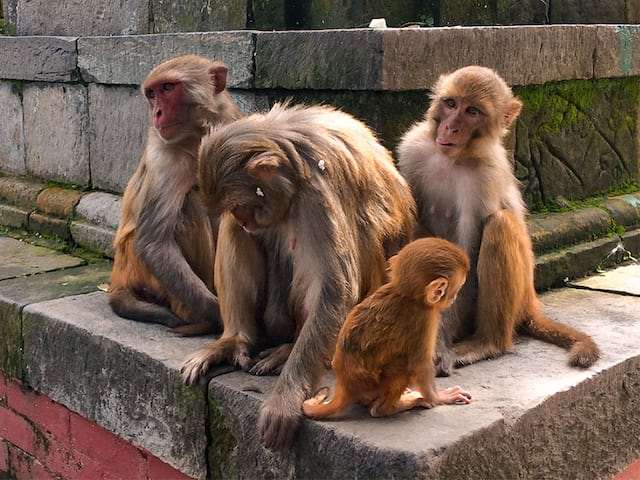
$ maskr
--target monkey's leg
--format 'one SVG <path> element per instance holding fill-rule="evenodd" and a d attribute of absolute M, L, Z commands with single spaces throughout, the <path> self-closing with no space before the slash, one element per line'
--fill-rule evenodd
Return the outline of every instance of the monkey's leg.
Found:
<path fill-rule="evenodd" d="M 409 383 L 409 375 L 407 371 L 407 365 L 406 358 L 399 358 L 389 365 L 385 366 L 381 375 L 380 392 L 380 396 L 374 401 L 370 407 L 370 415 L 373 417 L 379 417 L 388 416 L 396 413 L 398 404 Z"/>
<path fill-rule="evenodd" d="M 260 376 L 267 375 L 276 375 L 280 373 L 290 354 L 293 348 L 294 343 L 286 343 L 279 346 L 267 349 L 259 353 L 260 360 L 249 370 L 249 373 Z"/>
<path fill-rule="evenodd" d="M 511 348 L 516 324 L 525 301 L 527 272 L 529 265 L 526 255 L 530 255 L 526 248 L 522 235 L 526 235 L 520 222 L 508 210 L 501 210 L 490 217 L 484 227 L 477 266 L 478 292 L 476 323 L 476 334 L 469 340 L 458 343 L 455 347 L 457 366 L 467 365 L 481 360 L 495 357 L 503 354 Z"/>
<path fill-rule="evenodd" d="M 109 293 L 109 303 L 115 313 L 121 317 L 140 322 L 149 323 L 158 323 L 169 327 L 174 328 L 186 325 L 186 322 L 177 317 L 166 307 L 139 299 L 128 289 L 120 289 Z"/>
<path fill-rule="evenodd" d="M 212 342 L 186 359 L 181 369 L 185 383 L 194 384 L 212 366 L 226 361 L 245 370 L 251 366 L 250 351 L 257 339 L 256 309 L 264 290 L 264 261 L 263 254 L 255 239 L 244 232 L 228 214 L 222 221 L 219 234 L 215 276 L 224 326 L 224 330 L 221 338 Z"/>

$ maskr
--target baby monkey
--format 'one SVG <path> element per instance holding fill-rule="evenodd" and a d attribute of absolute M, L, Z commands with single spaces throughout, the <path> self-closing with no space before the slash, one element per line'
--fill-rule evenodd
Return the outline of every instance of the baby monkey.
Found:
<path fill-rule="evenodd" d="M 471 403 L 471 394 L 457 386 L 440 391 L 436 391 L 434 357 L 436 340 L 442 310 L 450 306 L 464 283 L 469 269 L 469 259 L 462 250 L 448 241 L 437 238 L 423 238 L 409 244 L 389 260 L 390 280 L 362 302 L 352 309 L 340 331 L 332 364 L 336 381 L 333 399 L 325 403 L 329 388 L 323 388 L 312 398 L 304 402 L 303 409 L 305 416 L 316 419 L 338 417 L 353 403 L 359 403 L 369 407 L 371 416 L 378 417 L 387 416 L 416 407 L 430 408 L 440 404 Z"/>

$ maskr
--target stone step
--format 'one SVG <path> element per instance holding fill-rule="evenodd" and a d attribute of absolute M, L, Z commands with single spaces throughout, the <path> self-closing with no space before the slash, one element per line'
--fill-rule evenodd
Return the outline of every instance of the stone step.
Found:
<path fill-rule="evenodd" d="M 151 453 L 193 478 L 251 478 L 433 478 L 604 478 L 620 471 L 640 454 L 640 440 L 631 426 L 640 421 L 640 321 L 637 315 L 640 298 L 578 289 L 564 289 L 541 296 L 547 315 L 590 333 L 601 348 L 602 357 L 592 369 L 578 370 L 567 366 L 567 353 L 557 347 L 529 339 L 518 339 L 512 354 L 457 370 L 450 378 L 437 380 L 439 387 L 461 384 L 474 394 L 474 402 L 467 406 L 441 406 L 431 410 L 416 410 L 386 419 L 371 419 L 362 408 L 353 407 L 346 419 L 329 422 L 304 421 L 294 448 L 280 454 L 262 448 L 255 433 L 257 409 L 274 384 L 275 377 L 256 377 L 238 372 L 217 375 L 206 389 L 181 385 L 178 368 L 185 355 L 203 345 L 207 338 L 177 338 L 161 327 L 135 323 L 116 317 L 109 309 L 104 292 L 97 291 L 107 271 L 98 266 L 79 267 L 0 281 L 0 347 L 6 348 L 0 368 L 27 385 Z M 0 253 L 4 259 L 7 244 L 0 242 Z"/>

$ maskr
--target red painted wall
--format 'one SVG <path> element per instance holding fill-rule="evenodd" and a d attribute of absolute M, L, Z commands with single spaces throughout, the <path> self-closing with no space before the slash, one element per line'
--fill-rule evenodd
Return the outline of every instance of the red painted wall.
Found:
<path fill-rule="evenodd" d="M 0 371 L 0 472 L 9 473 L 19 480 L 43 480 L 47 479 L 80 480 L 188 480 L 188 477 L 146 451 L 136 447 L 121 438 L 42 395 L 27 389 L 16 381 L 5 377 Z"/>

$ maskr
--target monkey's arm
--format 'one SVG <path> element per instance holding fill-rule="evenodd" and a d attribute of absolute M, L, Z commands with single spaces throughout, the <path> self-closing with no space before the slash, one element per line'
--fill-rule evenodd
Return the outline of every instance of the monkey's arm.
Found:
<path fill-rule="evenodd" d="M 136 250 L 142 261 L 149 270 L 169 292 L 191 308 L 196 320 L 203 320 L 214 315 L 217 321 L 219 316 L 217 299 L 200 278 L 196 275 L 187 262 L 175 238 L 175 230 L 180 218 L 182 207 L 186 196 L 191 187 L 184 182 L 175 181 L 172 185 L 163 185 L 163 191 L 159 188 L 150 188 L 138 218 L 136 232 Z"/>

